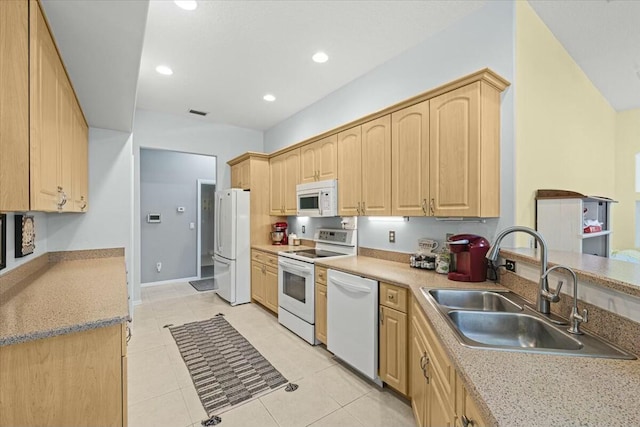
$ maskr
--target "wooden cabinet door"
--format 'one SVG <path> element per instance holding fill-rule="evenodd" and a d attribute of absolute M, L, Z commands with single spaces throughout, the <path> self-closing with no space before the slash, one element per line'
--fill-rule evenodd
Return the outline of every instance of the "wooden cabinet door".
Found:
<path fill-rule="evenodd" d="M 284 166 L 283 170 L 284 182 L 283 192 L 284 198 L 284 215 L 297 215 L 297 195 L 296 188 L 300 178 L 300 149 L 295 149 L 284 154 Z"/>
<path fill-rule="evenodd" d="M 263 283 L 265 290 L 265 306 L 275 313 L 278 314 L 278 272 L 277 268 L 266 266 L 265 269 L 265 273 L 263 277 L 264 281 Z"/>
<path fill-rule="evenodd" d="M 380 377 L 383 381 L 398 391 L 406 395 L 407 393 L 407 318 L 406 314 L 384 306 L 380 306 L 380 334 L 379 355 Z"/>
<path fill-rule="evenodd" d="M 58 118 L 59 122 L 58 126 L 59 132 L 58 137 L 58 141 L 60 149 L 58 169 L 58 182 L 62 192 L 64 203 L 59 210 L 63 212 L 74 211 L 75 203 L 75 196 L 73 193 L 73 185 L 74 151 L 74 139 L 75 113 L 74 109 L 75 99 L 71 87 L 66 78 L 66 75 L 60 63 L 58 73 L 59 78 L 58 107 Z"/>
<path fill-rule="evenodd" d="M 480 102 L 480 83 L 478 82 L 446 93 L 430 100 L 430 202 L 436 216 L 480 216 L 480 210 Z M 499 192 L 499 188 L 494 188 L 495 192 Z"/>
<path fill-rule="evenodd" d="M 252 261 L 251 266 L 251 297 L 256 301 L 265 304 L 265 288 L 264 284 L 265 280 L 264 278 L 265 274 L 265 265 L 254 261 Z"/>
<path fill-rule="evenodd" d="M 241 188 L 241 175 L 240 164 L 236 164 L 230 167 L 231 173 L 231 187 L 234 188 Z"/>
<path fill-rule="evenodd" d="M 30 166 L 31 210 L 46 211 L 57 211 L 59 195 L 58 188 L 58 168 L 60 153 L 58 107 L 60 61 L 52 38 L 49 32 L 39 6 L 36 2 L 32 2 L 30 10 L 30 128 Z"/>
<path fill-rule="evenodd" d="M 318 172 L 317 176 L 319 181 L 337 179 L 337 134 L 335 134 L 314 143 L 317 148 L 316 163 Z"/>
<path fill-rule="evenodd" d="M 0 194 L 0 211 L 29 211 L 29 14 L 27 1 L 0 1 Z"/>
<path fill-rule="evenodd" d="M 429 196 L 429 101 L 426 101 L 393 113 L 391 117 L 392 135 L 392 164 L 391 168 L 392 174 L 391 180 L 392 184 L 391 192 L 392 196 L 392 216 L 423 216 L 429 214 L 428 206 Z"/>
<path fill-rule="evenodd" d="M 269 160 L 270 191 L 270 215 L 283 215 L 284 211 L 283 185 L 284 159 L 284 155 L 278 155 Z"/>
<path fill-rule="evenodd" d="M 426 345 L 423 338 L 420 333 L 414 317 L 412 317 L 411 322 L 410 344 L 409 348 L 410 354 L 409 368 L 410 388 L 411 405 L 413 410 L 414 415 L 419 427 L 425 427 L 426 423 L 427 401 L 428 384 L 421 367 L 423 361 L 427 354 Z"/>
<path fill-rule="evenodd" d="M 316 160 L 319 154 L 316 144 L 312 143 L 304 146 L 300 148 L 300 183 L 308 183 L 312 182 L 317 181 L 317 166 L 318 161 Z"/>
<path fill-rule="evenodd" d="M 443 391 L 439 388 L 440 383 L 437 377 L 434 377 L 429 385 L 427 420 L 426 425 L 436 427 L 453 427 L 454 424 L 455 414 L 451 408 L 447 404 L 444 398 Z"/>
<path fill-rule="evenodd" d="M 78 105 L 74 110 L 73 133 L 73 145 L 72 188 L 74 206 L 73 210 L 76 212 L 86 212 L 88 209 L 88 129 Z"/>
<path fill-rule="evenodd" d="M 317 283 L 316 282 L 315 297 L 315 327 L 316 339 L 327 345 L 327 286 Z"/>
<path fill-rule="evenodd" d="M 388 115 L 362 125 L 362 148 L 361 152 L 362 166 L 362 178 L 361 183 L 362 203 L 361 210 L 362 214 L 367 216 L 380 215 L 391 215 L 391 116 Z"/>
<path fill-rule="evenodd" d="M 360 215 L 360 208 L 362 201 L 361 193 L 362 175 L 361 157 L 362 152 L 361 125 L 354 128 L 338 133 L 338 212 L 339 216 L 353 216 Z"/>
<path fill-rule="evenodd" d="M 239 165 L 240 188 L 244 190 L 250 190 L 251 184 L 251 177 L 250 160 L 249 159 L 242 161 Z"/>

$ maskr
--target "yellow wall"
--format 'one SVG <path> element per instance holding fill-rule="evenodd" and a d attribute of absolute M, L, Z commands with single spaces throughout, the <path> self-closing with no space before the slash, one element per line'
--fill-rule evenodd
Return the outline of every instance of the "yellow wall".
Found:
<path fill-rule="evenodd" d="M 613 213 L 612 217 L 613 225 L 612 249 L 629 249 L 635 247 L 635 235 L 637 231 L 635 224 L 635 207 L 636 201 L 640 201 L 640 194 L 635 191 L 635 155 L 640 152 L 640 109 L 636 109 L 617 113 L 616 128 L 615 171 L 615 198 L 619 203 L 612 207 Z"/>
<path fill-rule="evenodd" d="M 614 197 L 614 154 L 616 113 L 526 1 L 517 1 L 516 5 L 515 82 L 515 132 L 516 136 L 515 155 L 515 182 L 516 224 L 535 227 L 535 191 L 542 188 L 571 190 L 591 195 Z M 517 246 L 526 246 L 528 241 L 525 237 L 518 236 Z"/>

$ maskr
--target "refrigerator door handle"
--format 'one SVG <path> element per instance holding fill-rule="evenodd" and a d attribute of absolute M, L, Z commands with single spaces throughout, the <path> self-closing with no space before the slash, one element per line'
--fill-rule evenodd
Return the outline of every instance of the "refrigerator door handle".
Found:
<path fill-rule="evenodd" d="M 215 232 L 216 234 L 216 252 L 221 253 L 221 232 L 222 210 L 222 197 L 218 195 L 217 203 L 217 207 L 216 211 L 217 215 L 216 228 Z"/>

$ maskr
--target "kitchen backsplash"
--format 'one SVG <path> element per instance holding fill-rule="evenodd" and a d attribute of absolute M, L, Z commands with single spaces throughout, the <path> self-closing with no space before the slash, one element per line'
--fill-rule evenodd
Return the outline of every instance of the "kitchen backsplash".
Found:
<path fill-rule="evenodd" d="M 432 218 L 413 217 L 400 221 L 385 221 L 380 218 L 372 220 L 373 217 L 358 217 L 358 246 L 363 247 L 397 252 L 412 253 L 418 249 L 417 240 L 423 237 L 437 240 L 442 245 L 446 238 L 447 233 L 459 234 L 464 233 L 470 233 L 482 236 L 492 242 L 498 227 L 498 218 L 485 219 L 483 222 L 473 221 L 445 221 Z M 321 218 L 299 217 L 288 217 L 289 233 L 296 233 L 300 238 L 313 239 L 315 230 L 320 227 L 341 228 L 341 217 Z M 389 231 L 395 232 L 395 243 L 389 242 Z M 301 231 L 304 226 L 305 232 Z M 393 217 L 399 219 L 403 217 Z"/>

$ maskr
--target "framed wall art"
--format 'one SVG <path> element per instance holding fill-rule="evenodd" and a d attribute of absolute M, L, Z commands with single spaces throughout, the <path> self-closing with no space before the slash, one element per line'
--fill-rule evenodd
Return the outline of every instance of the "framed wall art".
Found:
<path fill-rule="evenodd" d="M 6 214 L 0 214 L 0 270 L 4 269 L 7 265 L 6 258 Z"/>
<path fill-rule="evenodd" d="M 29 215 L 15 214 L 15 257 L 17 258 L 26 256 L 34 252 L 35 246 L 35 230 L 34 217 Z"/>

